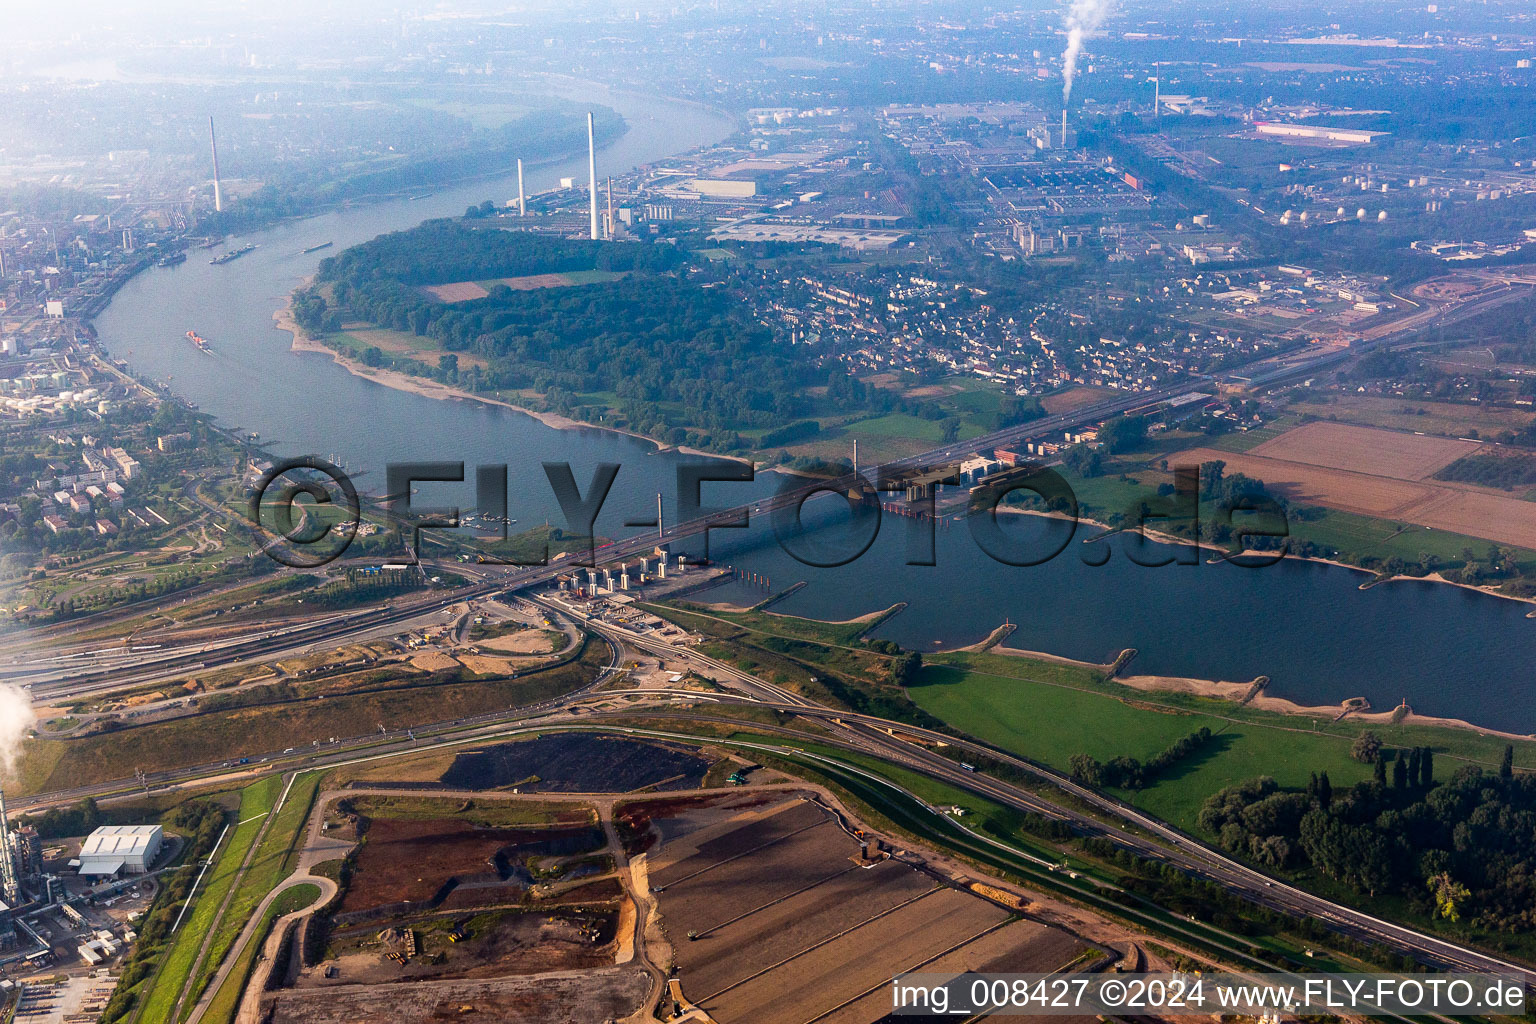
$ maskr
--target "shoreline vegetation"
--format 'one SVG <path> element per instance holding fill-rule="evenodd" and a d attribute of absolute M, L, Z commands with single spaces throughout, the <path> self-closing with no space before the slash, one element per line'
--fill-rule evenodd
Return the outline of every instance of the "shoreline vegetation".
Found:
<path fill-rule="evenodd" d="M 353 374 L 402 391 L 437 399 L 477 401 L 523 413 L 555 429 L 587 429 L 612 431 L 655 445 L 658 451 L 676 450 L 686 454 L 751 462 L 745 458 L 701 451 L 683 446 L 669 446 L 656 439 L 610 425 L 590 423 L 471 392 L 402 371 L 369 366 L 310 336 L 294 319 L 291 300 L 273 314 L 276 327 L 293 335 L 292 351 L 324 353 Z M 1254 684 L 1164 676 L 1128 676 L 1114 680 L 1133 688 L 1211 696 L 1283 714 L 1314 717 L 1347 716 L 1369 724 L 1393 721 L 1467 729 L 1480 734 L 1525 740 L 1536 738 L 1536 734 L 1521 734 L 1482 727 L 1462 719 L 1423 715 L 1409 709 L 1399 718 L 1400 710 L 1363 711 L 1341 705 L 1306 705 L 1260 693 L 1244 700 Z M 1447 580 L 1438 572 L 1422 577 L 1400 574 L 1386 577 L 1370 569 L 1327 557 L 1286 553 L 1283 558 L 1353 571 L 1370 577 L 1357 587 L 1361 590 L 1393 582 L 1408 581 L 1448 585 L 1476 593 L 1533 606 L 1528 617 L 1536 617 L 1536 599 L 1509 594 L 1491 585 L 1476 585 Z M 1232 552 L 1221 546 L 1147 528 L 1146 537 L 1162 544 L 1193 547 L 1222 561 L 1236 557 L 1274 557 L 1274 551 L 1247 550 Z M 1023 651 L 999 645 L 990 647 L 994 652 L 1103 670 L 1109 666 L 1094 665 L 1045 652 Z M 1101 531 L 1078 542 L 1096 544 L 1124 531 L 1100 520 L 1080 516 L 1078 522 Z M 999 507 L 1003 513 L 1061 518 L 1056 513 L 1027 509 Z M 728 604 L 710 605 L 726 612 L 744 610 Z M 306 279 L 292 295 L 309 287 L 313 279 Z M 786 466 L 764 471 L 794 472 Z"/>
<path fill-rule="evenodd" d="M 1405 704 L 1386 710 L 1372 710 L 1357 696 L 1333 705 L 1309 705 L 1264 693 L 1265 677 L 1245 682 L 1150 674 L 1111 674 L 1117 663 L 1129 664 L 1125 651 L 1113 662 L 1099 664 L 1047 652 L 1011 647 L 990 641 L 996 630 L 988 639 L 977 643 L 939 649 L 924 654 L 940 655 L 964 652 L 980 652 L 1077 668 L 1102 675 L 1106 681 L 1139 692 L 1177 694 L 1213 699 L 1285 717 L 1340 721 L 1347 719 L 1368 725 L 1400 725 L 1458 729 L 1473 732 L 1480 736 L 1523 741 L 1536 740 L 1536 733 L 1524 734 L 1479 725 L 1463 719 L 1418 713 Z M 902 603 L 844 620 L 822 620 L 762 609 L 760 614 L 791 621 L 814 622 L 828 627 L 868 623 L 871 630 L 906 606 Z M 739 615 L 758 611 L 754 608 L 725 602 L 689 602 L 707 610 Z"/>
<path fill-rule="evenodd" d="M 1330 566 L 1370 576 L 1356 588 L 1362 591 L 1398 581 L 1439 584 L 1458 588 L 1483 595 L 1532 606 L 1526 617 L 1536 619 L 1536 597 L 1527 597 L 1502 591 L 1496 584 L 1471 584 L 1448 579 L 1438 571 L 1420 577 L 1408 574 L 1383 575 L 1377 571 L 1337 559 L 1316 555 L 1300 555 L 1288 552 L 1280 556 L 1289 560 Z M 1148 528 L 1144 532 L 1148 539 L 1164 545 L 1190 547 L 1213 556 L 1212 562 L 1226 561 L 1238 558 L 1274 558 L 1277 553 L 1271 550 L 1245 548 L 1234 552 L 1207 541 L 1198 541 L 1175 534 Z M 1118 534 L 1131 531 L 1085 516 L 1078 516 L 1077 523 L 1098 528 L 1100 532 L 1082 539 L 1078 543 L 1097 543 L 1105 541 Z M 998 513 L 1036 516 L 1059 519 L 1066 518 L 1055 512 L 999 506 Z"/>
<path fill-rule="evenodd" d="M 612 425 L 586 422 L 552 412 L 538 410 L 488 395 L 469 391 L 392 368 L 371 366 L 312 336 L 299 325 L 293 315 L 293 297 L 314 283 L 311 275 L 290 296 L 288 302 L 273 313 L 274 327 L 292 336 L 291 351 L 298 353 L 318 353 L 328 355 L 339 365 L 353 375 L 399 391 L 444 401 L 472 401 L 503 408 L 529 416 L 554 429 L 565 430 L 602 430 L 626 436 L 655 446 L 658 452 L 675 451 L 689 455 L 749 462 L 746 458 L 703 451 L 686 446 L 670 445 L 642 434 Z"/>
<path fill-rule="evenodd" d="M 1121 675 L 1110 680 L 1133 689 L 1147 692 L 1182 693 L 1218 699 L 1238 705 L 1287 716 L 1356 721 L 1370 725 L 1413 725 L 1470 730 L 1480 735 L 1525 741 L 1536 739 L 1536 734 L 1524 734 L 1480 726 L 1463 719 L 1421 714 L 1405 704 L 1386 710 L 1361 710 L 1356 705 L 1362 698 L 1349 698 L 1337 705 L 1307 705 L 1285 698 L 1270 696 L 1261 691 L 1252 695 L 1256 681 L 1235 682 L 1160 675 Z M 991 651 L 1005 655 L 1057 661 L 1100 670 L 1109 668 L 1023 650 L 995 647 Z"/>

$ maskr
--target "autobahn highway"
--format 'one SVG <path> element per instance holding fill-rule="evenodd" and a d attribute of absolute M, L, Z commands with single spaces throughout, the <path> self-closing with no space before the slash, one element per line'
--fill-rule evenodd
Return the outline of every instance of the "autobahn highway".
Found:
<path fill-rule="evenodd" d="M 85 786 L 48 792 L 27 798 L 9 798 L 6 805 L 16 811 L 59 805 L 85 798 L 178 788 L 220 777 L 261 773 L 277 767 L 325 766 L 340 758 L 355 758 L 357 750 L 365 748 L 376 753 L 406 753 L 416 748 L 418 741 L 451 731 L 457 733 L 483 725 L 503 726 L 510 721 L 534 719 L 585 701 L 619 671 L 622 653 L 620 646 L 607 636 L 595 634 L 609 649 L 609 661 L 588 684 L 561 696 L 504 711 L 499 711 L 442 722 L 357 735 L 239 759 L 224 759 L 162 771 L 144 773 L 134 778 L 122 778 Z"/>
<path fill-rule="evenodd" d="M 1259 872 L 1161 821 L 1043 765 L 977 741 L 879 717 L 825 707 L 694 650 L 679 648 L 598 620 L 577 617 L 611 650 L 607 664 L 590 683 L 567 695 L 517 709 L 271 753 L 245 766 L 226 760 L 145 775 L 141 787 L 148 793 L 188 787 L 275 770 L 308 770 L 544 731 L 592 728 L 633 733 L 621 723 L 647 717 L 767 731 L 869 755 L 1011 807 L 1063 821 L 1082 834 L 1104 838 L 1142 858 L 1167 863 L 1214 882 L 1256 904 L 1286 914 L 1315 917 L 1340 934 L 1390 947 L 1442 968 L 1510 976 L 1536 986 L 1536 971 L 1375 917 L 1306 892 Z M 627 692 L 663 702 L 612 710 L 583 709 L 619 668 L 625 646 L 699 666 L 743 691 L 739 694 L 664 690 Z M 931 748 L 941 744 L 958 753 L 992 759 L 1046 782 L 1070 799 L 1056 800 L 980 771 L 970 771 Z M 834 730 L 832 735 L 803 733 L 783 725 L 754 722 L 702 709 L 727 704 L 764 709 L 817 722 Z M 18 810 L 125 792 L 126 779 L 9 802 Z M 1095 815 L 1076 809 L 1074 800 L 1093 808 Z"/>
<path fill-rule="evenodd" d="M 1313 376 L 1374 350 L 1419 344 L 1445 328 L 1519 298 L 1529 296 L 1532 288 L 1506 283 L 1468 300 L 1440 308 L 1425 316 L 1423 324 L 1395 324 L 1395 330 L 1373 337 L 1368 337 L 1344 349 L 1300 362 L 1293 366 L 1255 375 L 1254 382 L 1264 388 L 1274 387 L 1286 381 Z M 1410 323 L 1423 313 L 1406 318 Z"/>
<path fill-rule="evenodd" d="M 481 575 L 480 582 L 448 591 L 435 590 L 429 597 L 275 630 L 262 630 L 227 640 L 145 650 L 97 651 L 92 656 L 82 652 L 41 652 L 35 657 L 0 664 L 0 681 L 31 687 L 35 698 L 57 700 L 161 682 L 182 673 L 289 656 L 320 644 L 337 645 L 361 634 L 439 612 L 455 604 L 503 591 L 523 590 L 545 584 L 581 564 L 573 559 L 537 566 L 454 565 L 456 572 Z M 1189 392 L 1196 386 L 1187 382 L 1148 392 L 1130 393 L 1064 413 L 1043 418 L 882 465 L 877 472 L 888 477 L 956 465 L 968 452 L 1008 446 L 1047 436 Z M 712 512 L 681 523 L 620 540 L 596 550 L 599 564 L 640 558 L 662 545 L 699 535 L 707 530 L 746 522 L 754 512 L 762 514 L 797 505 L 815 495 L 855 487 L 858 479 L 851 473 L 832 480 L 802 483 L 796 478 L 785 478 L 790 485 L 771 497 Z"/>
<path fill-rule="evenodd" d="M 319 645 L 337 645 L 381 627 L 400 624 L 500 590 L 521 590 L 541 585 L 583 564 L 573 559 L 538 566 L 453 566 L 456 572 L 481 575 L 479 582 L 463 588 L 279 630 L 262 630 L 217 643 L 190 644 L 139 652 L 128 649 L 109 658 L 56 661 L 57 653 L 34 658 L 15 657 L 0 666 L 0 681 L 31 687 L 36 697 L 58 700 L 160 682 L 186 671 L 231 666 L 292 655 Z M 1025 441 L 1059 437 L 1062 432 L 1211 386 L 1209 378 L 1195 378 L 1148 391 L 1130 393 L 986 434 L 837 478 L 807 483 L 786 476 L 786 487 L 769 498 L 707 513 L 685 522 L 622 539 L 597 550 L 598 563 L 623 562 L 650 554 L 657 546 L 688 539 L 708 530 L 746 523 L 752 514 L 771 514 L 780 509 L 794 507 L 816 495 L 875 485 L 881 480 L 926 473 L 956 464 L 973 452 L 1018 446 Z M 1378 348 L 1417 343 L 1430 333 L 1530 292 L 1531 288 L 1504 283 L 1481 296 L 1440 307 L 1421 324 L 1415 315 L 1404 319 L 1414 326 L 1380 335 L 1342 353 L 1305 361 L 1293 368 L 1297 375 L 1323 371 L 1345 357 Z M 1266 386 L 1293 375 L 1288 372 L 1264 375 Z"/>
<path fill-rule="evenodd" d="M 566 695 L 527 706 L 418 727 L 357 736 L 330 743 L 272 752 L 245 766 L 228 760 L 145 774 L 138 785 L 146 791 L 182 788 L 244 773 L 319 768 L 367 757 L 382 758 L 443 745 L 473 742 L 540 729 L 575 728 L 604 719 L 651 716 L 794 733 L 788 729 L 699 710 L 700 705 L 737 703 L 817 722 L 833 730 L 833 736 L 799 734 L 802 738 L 869 754 L 1012 807 L 1064 821 L 1083 834 L 1103 837 L 1141 857 L 1168 863 L 1212 881 L 1254 903 L 1282 913 L 1317 918 L 1339 933 L 1390 947 L 1445 968 L 1516 976 L 1536 986 L 1536 971 L 1376 917 L 1300 890 L 1238 861 L 1133 806 L 1095 790 L 1046 765 L 972 739 L 866 714 L 826 707 L 694 649 L 673 644 L 589 615 L 558 600 L 535 596 L 534 602 L 548 611 L 571 618 L 608 646 L 608 662 L 588 684 Z M 671 704 L 611 711 L 582 709 L 620 669 L 625 647 L 701 668 L 740 693 L 703 694 L 693 691 L 631 691 Z M 982 772 L 965 770 L 958 760 L 934 752 L 939 745 L 979 760 L 989 759 L 1048 784 L 1068 799 L 1057 800 Z M 126 779 L 9 802 L 17 811 L 124 792 L 133 784 Z M 1090 807 L 1097 813 L 1083 813 L 1073 802 Z M 685 711 L 674 707 L 679 700 L 690 704 Z"/>
<path fill-rule="evenodd" d="M 978 742 L 872 716 L 827 708 L 695 651 L 636 634 L 547 599 L 536 600 L 582 623 L 610 645 L 609 665 L 580 691 L 531 706 L 421 727 L 353 737 L 334 744 L 271 753 L 247 767 L 219 761 L 146 775 L 141 785 L 148 790 L 179 788 L 244 771 L 323 767 L 367 756 L 388 757 L 435 744 L 462 743 L 551 727 L 568 728 L 641 711 L 576 713 L 617 670 L 625 646 L 704 667 L 741 691 L 741 696 L 656 693 L 661 699 L 692 701 L 689 711 L 653 710 L 669 718 L 741 725 L 741 719 L 697 710 L 700 703 L 745 703 L 832 726 L 835 736 L 805 738 L 874 755 L 1006 805 L 1063 820 L 1085 834 L 1103 836 L 1141 856 L 1167 862 L 1212 881 L 1254 903 L 1289 915 L 1314 917 L 1340 933 L 1394 948 L 1441 967 L 1506 974 L 1536 985 L 1536 971 L 1326 900 L 1273 879 L 1155 818 L 1038 763 Z M 344 613 L 290 627 L 261 629 L 220 642 L 136 650 L 132 648 L 50 652 L 0 665 L 0 680 L 28 685 L 37 699 L 51 700 L 134 687 L 209 668 L 265 661 L 427 618 L 467 600 L 544 585 L 579 565 L 572 559 L 531 567 L 455 566 L 455 570 L 478 578 L 470 585 L 393 605 Z M 1149 392 L 1131 393 L 880 466 L 884 477 L 923 472 L 955 464 L 971 452 L 1014 446 L 1197 390 L 1201 382 L 1185 382 Z M 801 503 L 816 493 L 851 489 L 858 481 L 852 473 L 833 480 L 791 484 L 776 495 L 618 541 L 597 551 L 601 564 L 637 558 L 664 544 Z M 1067 798 L 1058 802 L 1007 781 L 966 770 L 931 747 L 940 743 L 990 759 L 1049 784 Z M 18 810 L 124 791 L 120 780 L 9 802 Z M 1442 314 L 1450 322 L 1486 308 L 1471 302 Z M 1411 341 L 1434 329 L 1436 317 L 1431 322 L 1392 342 Z M 1094 814 L 1083 813 L 1073 802 L 1093 807 Z"/>
<path fill-rule="evenodd" d="M 1262 873 L 1133 806 L 1105 794 L 1043 764 L 981 742 L 875 716 L 823 707 L 694 650 L 681 651 L 669 644 L 589 620 L 588 626 L 625 644 L 703 666 L 741 683 L 757 705 L 834 725 L 860 737 L 873 749 L 931 776 L 1018 808 L 1066 821 L 1081 833 L 1104 836 L 1142 856 L 1168 862 L 1215 882 L 1257 904 L 1288 914 L 1316 917 L 1343 934 L 1392 947 L 1452 969 L 1517 975 L 1528 985 L 1536 985 L 1536 971 L 1313 895 Z M 925 746 L 898 739 L 895 733 L 991 759 L 1046 782 L 1070 797 L 1145 832 L 1151 839 L 1105 825 L 1100 819 L 999 780 L 963 768 Z"/>

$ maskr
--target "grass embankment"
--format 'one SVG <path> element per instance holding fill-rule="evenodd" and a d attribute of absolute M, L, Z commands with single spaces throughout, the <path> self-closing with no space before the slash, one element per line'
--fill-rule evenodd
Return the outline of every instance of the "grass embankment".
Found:
<path fill-rule="evenodd" d="M 648 607 L 659 614 L 696 620 L 703 619 L 726 623 L 765 638 L 772 638 L 801 641 L 836 647 L 857 647 L 862 636 L 874 630 L 899 609 L 898 605 L 870 615 L 843 622 L 827 622 L 778 614 L 770 611 L 739 611 L 719 610 L 692 603 L 681 601 Z"/>
<path fill-rule="evenodd" d="M 258 905 L 292 871 L 298 850 L 302 848 L 303 830 L 324 773 L 308 772 L 296 778 L 270 826 L 265 833 L 223 916 L 215 924 L 208 955 L 195 978 L 185 1008 L 192 1007 L 216 972 Z"/>
<path fill-rule="evenodd" d="M 1071 757 L 1082 752 L 1104 761 L 1123 755 L 1145 760 L 1204 725 L 1218 738 L 1192 758 L 1174 767 L 1149 788 L 1119 795 L 1182 828 L 1197 833 L 1196 817 L 1205 799 L 1226 785 L 1261 775 L 1273 776 L 1282 787 L 1303 788 L 1313 771 L 1327 771 L 1336 787 L 1372 778 L 1372 767 L 1349 757 L 1350 745 L 1363 730 L 1374 731 L 1388 747 L 1430 746 L 1435 749 L 1441 774 L 1449 776 L 1458 760 L 1496 768 L 1507 740 L 1462 729 L 1421 725 L 1324 721 L 1315 717 L 1279 714 L 1208 697 L 1136 690 L 1108 680 L 1093 669 L 1005 655 L 957 653 L 929 657 L 917 685 L 907 691 L 918 706 L 969 735 L 1066 772 Z M 1516 764 L 1536 766 L 1536 743 L 1518 743 Z"/>
<path fill-rule="evenodd" d="M 376 691 L 238 708 L 72 739 L 38 739 L 27 744 L 20 768 L 21 790 L 27 794 L 72 788 L 120 776 L 126 764 L 150 772 L 224 759 L 264 755 L 285 747 L 305 747 L 333 736 L 352 737 L 382 725 L 388 729 L 417 726 L 507 709 L 546 700 L 586 685 L 606 662 L 608 651 L 603 644 L 587 644 L 576 658 L 512 678 L 478 678 L 471 681 L 447 682 L 424 679 L 422 683 Z"/>
<path fill-rule="evenodd" d="M 209 1004 L 202 1018 L 203 1024 L 232 1024 L 236 1017 L 244 990 L 254 968 L 257 958 L 266 942 L 276 921 L 285 915 L 309 907 L 321 897 L 321 889 L 313 883 L 301 883 L 287 889 L 264 911 L 261 922 L 250 942 L 241 952 L 233 968 Z"/>
<path fill-rule="evenodd" d="M 234 884 L 239 869 L 282 790 L 283 784 L 279 776 L 269 776 L 241 790 L 236 824 L 225 839 L 206 875 L 199 891 L 157 973 L 146 983 L 147 991 L 139 1006 L 136 1019 L 143 1022 L 164 1022 L 170 1019 L 178 996 L 188 977 L 204 938 L 213 925 L 220 906 Z"/>
<path fill-rule="evenodd" d="M 364 795 L 348 798 L 347 803 L 356 813 L 372 818 L 417 820 L 438 819 L 451 817 L 485 827 L 504 827 L 554 825 L 583 825 L 595 823 L 595 813 L 590 806 L 578 803 L 508 800 L 496 800 L 493 794 L 484 799 L 471 799 Z"/>
<path fill-rule="evenodd" d="M 1453 727 L 1324 720 L 1313 716 L 1280 714 L 1212 697 L 1137 690 L 1111 680 L 1090 666 L 1008 655 L 964 652 L 928 655 L 917 685 L 899 691 L 883 683 L 890 658 L 863 645 L 857 638 L 870 624 L 816 622 L 767 612 L 730 612 L 660 605 L 652 610 L 713 638 L 705 647 L 710 654 L 817 698 L 871 695 L 864 710 L 905 721 L 938 720 L 968 735 L 1066 772 L 1072 755 L 1086 754 L 1105 762 L 1123 755 L 1145 761 L 1203 726 L 1216 733 L 1216 741 L 1160 776 L 1153 786 L 1119 795 L 1193 833 L 1202 802 L 1222 787 L 1260 775 L 1271 775 L 1284 787 L 1302 788 L 1313 772 L 1327 771 L 1336 787 L 1371 778 L 1372 767 L 1349 758 L 1350 744 L 1364 729 L 1376 732 L 1388 748 L 1430 746 L 1441 759 L 1440 774 L 1447 777 L 1459 762 L 1496 768 L 1507 740 Z M 1516 743 L 1516 765 L 1536 767 L 1536 743 Z"/>
<path fill-rule="evenodd" d="M 878 685 L 888 675 L 890 659 L 897 649 L 892 646 L 888 652 L 864 645 L 859 638 L 898 610 L 899 605 L 860 620 L 841 623 L 828 623 L 756 611 L 728 612 L 681 604 L 647 606 L 650 610 L 710 639 L 701 648 L 703 653 L 811 699 L 890 717 L 905 718 L 921 714 L 897 689 Z"/>

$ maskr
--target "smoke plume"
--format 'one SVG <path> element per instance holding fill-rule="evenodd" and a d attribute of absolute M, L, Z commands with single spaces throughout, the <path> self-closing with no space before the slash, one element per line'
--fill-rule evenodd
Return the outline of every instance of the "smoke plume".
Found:
<path fill-rule="evenodd" d="M 22 742 L 37 720 L 29 696 L 18 687 L 7 684 L 0 684 L 0 767 L 7 776 L 12 775 L 21 752 Z"/>
<path fill-rule="evenodd" d="M 1063 55 L 1063 105 L 1069 101 L 1077 70 L 1077 63 L 1084 39 L 1096 33 L 1108 15 L 1113 0 L 1073 0 L 1066 16 L 1067 45 Z"/>

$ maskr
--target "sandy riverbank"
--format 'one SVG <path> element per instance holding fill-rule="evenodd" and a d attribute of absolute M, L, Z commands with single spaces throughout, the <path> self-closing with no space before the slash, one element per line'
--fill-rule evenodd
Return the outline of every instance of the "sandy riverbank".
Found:
<path fill-rule="evenodd" d="M 1536 597 L 1525 597 L 1505 593 L 1493 586 L 1469 584 L 1448 580 L 1438 571 L 1421 577 L 1402 574 L 1384 577 L 1372 570 L 1336 559 L 1287 553 L 1280 557 L 1289 560 L 1330 566 L 1370 576 L 1358 588 L 1364 590 L 1372 587 L 1400 581 L 1426 582 L 1450 586 L 1492 597 L 1533 606 L 1527 617 L 1536 618 Z M 1146 537 L 1154 542 L 1197 549 L 1200 553 L 1221 557 L 1216 561 L 1226 561 L 1235 558 L 1275 559 L 1275 551 L 1247 549 L 1229 555 L 1225 548 L 1149 528 L 1143 531 Z M 1115 534 L 1130 532 L 1087 517 L 1078 517 L 1077 523 L 1098 528 L 1103 532 L 1081 540 L 1082 544 L 1106 542 Z M 1060 513 L 1037 510 L 999 507 L 1001 513 L 1038 516 L 1066 521 L 1070 518 Z"/>
<path fill-rule="evenodd" d="M 369 366 L 310 336 L 293 318 L 291 298 L 289 303 L 273 313 L 274 326 L 292 336 L 291 351 L 321 353 L 327 355 L 349 372 L 393 389 L 435 399 L 471 401 L 504 408 L 527 415 L 554 429 L 584 429 L 603 430 L 631 437 L 655 446 L 658 452 L 674 450 L 684 454 L 744 462 L 750 461 L 738 457 L 703 451 L 685 446 L 670 446 L 638 433 L 607 425 L 584 422 L 551 412 L 536 410 L 500 399 L 472 392 L 388 368 Z M 313 278 L 301 282 L 300 290 L 309 286 Z"/>
<path fill-rule="evenodd" d="M 1130 675 L 1117 677 L 1112 681 L 1130 689 L 1152 693 L 1177 693 L 1218 699 L 1241 705 L 1253 687 L 1253 681 L 1238 682 L 1155 675 Z M 1453 728 L 1469 730 L 1481 735 L 1528 741 L 1536 737 L 1479 726 L 1461 719 L 1417 714 L 1410 708 L 1403 712 L 1394 708 L 1380 711 L 1348 711 L 1347 718 L 1351 721 L 1373 724 L 1401 724 Z M 1261 692 L 1243 705 L 1275 714 L 1335 720 L 1345 711 L 1347 702 L 1334 705 L 1307 705 Z M 991 649 L 991 653 L 1051 662 L 1105 672 L 1111 666 L 1091 663 L 1040 652 L 998 646 Z"/>

